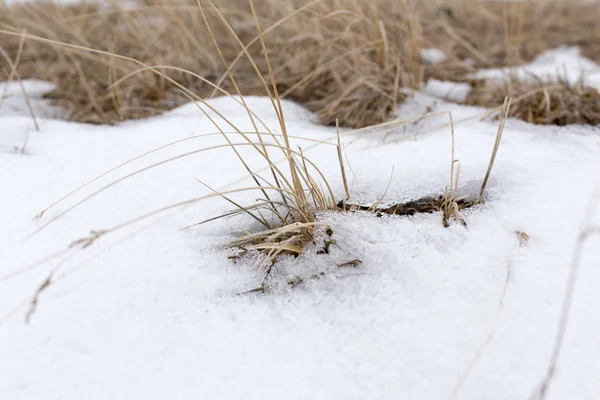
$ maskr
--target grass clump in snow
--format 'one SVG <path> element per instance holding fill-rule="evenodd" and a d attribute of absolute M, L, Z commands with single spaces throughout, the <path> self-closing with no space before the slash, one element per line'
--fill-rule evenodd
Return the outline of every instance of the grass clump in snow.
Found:
<path fill-rule="evenodd" d="M 258 0 L 253 8 L 269 42 L 269 59 L 280 90 L 279 97 L 293 100 L 316 112 L 321 123 L 358 128 L 380 123 L 389 118 L 395 106 L 406 97 L 398 88 L 416 89 L 430 76 L 446 80 L 458 80 L 480 68 L 512 66 L 526 63 L 543 51 L 563 45 L 581 46 L 585 56 L 600 60 L 600 21 L 596 4 L 583 1 L 532 2 L 528 1 L 499 2 L 462 0 L 391 1 L 325 0 L 274 1 Z M 221 94 L 208 81 L 230 92 L 236 91 L 226 69 L 235 71 L 237 87 L 246 94 L 264 94 L 262 83 L 256 79 L 255 66 L 247 59 L 227 25 L 215 25 L 212 33 L 221 50 L 217 52 L 195 0 L 145 0 L 133 5 L 117 0 L 100 3 L 81 2 L 74 5 L 55 3 L 0 5 L 0 27 L 4 33 L 2 46 L 13 60 L 19 50 L 19 33 L 26 29 L 29 34 L 53 41 L 100 50 L 124 57 L 77 52 L 72 48 L 27 40 L 18 68 L 20 77 L 49 80 L 58 86 L 49 96 L 68 111 L 69 119 L 77 122 L 108 123 L 151 116 L 189 101 L 172 81 L 205 98 Z M 210 21 L 226 20 L 253 59 L 263 77 L 269 76 L 269 72 L 255 28 L 253 13 L 248 4 L 233 0 L 219 0 L 219 14 L 203 0 Z M 169 66 L 160 76 L 147 71 L 124 81 L 119 81 L 140 67 L 126 58 L 137 60 L 149 66 Z M 439 48 L 448 58 L 443 63 L 430 63 L 420 57 L 424 48 Z M 11 70 L 5 61 L 0 59 L 0 70 Z"/>
<path fill-rule="evenodd" d="M 380 216 L 384 214 L 399 216 L 410 216 L 420 213 L 431 213 L 440 212 L 442 216 L 442 225 L 447 228 L 454 221 L 466 227 L 466 223 L 459 214 L 466 209 L 484 203 L 484 195 L 494 164 L 501 142 L 505 126 L 510 111 L 512 99 L 506 97 L 502 106 L 498 108 L 500 121 L 498 129 L 486 174 L 482 182 L 479 193 L 459 195 L 460 162 L 455 156 L 455 131 L 452 113 L 446 112 L 440 114 L 448 114 L 452 140 L 451 151 L 450 177 L 449 184 L 445 189 L 443 194 L 438 196 L 430 196 L 402 203 L 398 203 L 383 207 L 379 206 L 380 201 L 372 205 L 349 204 L 345 200 L 338 203 L 338 208 L 348 211 L 362 211 L 373 212 Z M 441 113 L 435 113 L 431 115 L 438 115 Z"/>
<path fill-rule="evenodd" d="M 497 107 L 502 101 L 505 93 L 514 99 L 509 116 L 534 124 L 555 125 L 563 126 L 572 124 L 591 125 L 600 125 L 600 94 L 596 89 L 586 86 L 582 80 L 574 84 L 562 79 L 555 82 L 549 82 L 533 77 L 528 80 L 523 80 L 513 77 L 500 81 L 489 81 L 473 87 L 465 102 L 467 104 L 488 107 Z"/>
<path fill-rule="evenodd" d="M 288 132 L 279 89 L 272 68 L 267 47 L 253 1 L 249 2 L 265 64 L 268 72 L 266 77 L 261 74 L 254 58 L 242 43 L 222 14 L 211 1 L 207 0 L 209 7 L 197 6 L 208 34 L 213 40 L 213 44 L 233 89 L 235 96 L 212 83 L 213 88 L 230 97 L 241 106 L 254 130 L 247 132 L 238 127 L 201 97 L 162 72 L 163 67 L 153 67 L 137 60 L 81 46 L 72 45 L 23 34 L 20 36 L 94 56 L 100 55 L 117 58 L 137 64 L 137 69 L 114 83 L 114 86 L 148 72 L 176 86 L 189 101 L 193 101 L 201 113 L 214 125 L 216 132 L 197 135 L 166 144 L 134 158 L 106 172 L 68 194 L 44 209 L 36 218 L 42 218 L 47 211 L 99 179 L 136 160 L 175 144 L 208 136 L 221 136 L 224 140 L 222 144 L 192 149 L 188 152 L 171 157 L 137 170 L 112 181 L 74 203 L 42 225 L 34 234 L 106 190 L 136 175 L 147 172 L 175 160 L 222 148 L 230 148 L 247 173 L 252 183 L 241 188 L 216 190 L 197 180 L 209 190 L 209 194 L 171 204 L 107 229 L 93 231 L 90 236 L 73 242 L 66 252 L 84 249 L 107 235 L 166 211 L 189 206 L 209 198 L 220 197 L 236 207 L 234 211 L 192 225 L 198 225 L 230 216 L 247 215 L 256 220 L 262 227 L 260 231 L 243 235 L 227 244 L 240 250 L 238 257 L 257 252 L 264 256 L 267 277 L 273 263 L 282 255 L 301 255 L 306 244 L 313 243 L 316 228 L 327 225 L 317 221 L 317 212 L 337 209 L 333 192 L 330 185 L 316 163 L 305 156 L 301 148 L 294 149 L 291 139 L 304 139 L 292 136 Z M 255 70 L 255 78 L 269 99 L 278 122 L 279 133 L 273 131 L 250 109 L 214 33 L 214 26 L 226 26 L 243 55 Z M 241 205 L 229 197 L 233 194 L 248 191 L 260 193 L 260 203 L 249 206 Z M 316 142 L 336 146 L 343 182 L 347 192 L 347 185 L 342 157 L 340 137 L 338 129 L 337 144 L 321 141 Z M 240 151 L 250 147 L 255 153 L 250 157 Z M 217 16 L 216 23 L 207 17 L 209 10 Z M 256 165 L 256 155 L 263 165 Z M 180 71 L 195 76 L 192 71 Z M 50 285 L 46 284 L 41 287 L 40 292 Z"/>

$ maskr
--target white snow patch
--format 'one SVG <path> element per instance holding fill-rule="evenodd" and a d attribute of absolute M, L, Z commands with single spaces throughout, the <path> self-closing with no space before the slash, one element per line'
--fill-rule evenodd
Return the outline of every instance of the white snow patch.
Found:
<path fill-rule="evenodd" d="M 35 129 L 34 115 L 37 121 L 41 118 L 52 118 L 65 114 L 60 109 L 52 105 L 50 101 L 41 97 L 55 88 L 53 84 L 47 82 L 34 80 L 24 80 L 20 82 L 16 81 L 8 83 L 0 81 L 0 121 L 0 152 L 21 153 L 25 151 L 30 135 Z"/>
<path fill-rule="evenodd" d="M 487 204 L 464 212 L 467 227 L 456 224 L 445 230 L 437 214 L 401 218 L 358 213 L 325 213 L 319 218 L 331 224 L 337 244 L 330 255 L 316 255 L 317 244 L 298 259 L 283 260 L 277 271 L 281 280 L 304 273 L 305 283 L 294 289 L 283 288 L 267 296 L 235 296 L 238 292 L 256 287 L 261 275 L 254 263 L 232 263 L 219 245 L 256 226 L 250 218 L 226 219 L 182 232 L 181 228 L 231 209 L 231 204 L 215 198 L 114 233 L 61 263 L 62 257 L 0 284 L 0 319 L 29 298 L 55 267 L 55 284 L 43 293 L 30 325 L 23 324 L 24 308 L 0 324 L 0 392 L 6 399 L 163 399 L 167 398 L 266 399 L 332 399 L 447 398 L 461 373 L 489 333 L 510 262 L 513 272 L 496 334 L 460 394 L 460 398 L 527 399 L 545 371 L 556 330 L 569 262 L 578 229 L 600 168 L 600 135 L 585 127 L 545 128 L 510 120 L 507 124 Z M 0 276 L 4 276 L 61 249 L 94 229 L 108 228 L 165 205 L 209 193 L 193 179 L 197 178 L 218 189 L 242 178 L 237 187 L 254 184 L 229 148 L 199 153 L 156 168 L 107 189 L 26 242 L 21 239 L 96 189 L 130 172 L 176 155 L 226 143 L 219 134 L 177 143 L 108 176 L 47 213 L 40 222 L 31 218 L 60 196 L 115 165 L 165 143 L 216 130 L 205 116 L 188 105 L 159 117 L 113 126 L 92 126 L 41 119 L 42 132 L 32 132 L 27 155 L 0 153 Z M 442 192 L 450 179 L 450 128 L 432 129 L 447 121 L 447 115 L 417 122 L 413 140 L 381 145 L 381 137 L 365 138 L 346 148 L 353 201 L 376 202 L 389 189 L 383 201 L 390 203 Z M 600 353 L 597 287 L 600 280 L 598 241 L 592 241 L 586 249 L 571 323 L 550 398 L 593 398 L 600 390 Z M 451 110 L 456 120 L 456 155 L 461 161 L 461 183 L 469 190 L 484 176 L 498 125 L 474 117 L 481 109 L 450 104 L 419 92 L 398 110 L 399 116 L 428 105 L 437 110 Z M 335 129 L 314 125 L 307 110 L 285 101 L 284 112 L 290 135 L 317 140 L 335 139 Z M 338 199 L 343 193 L 335 147 L 293 139 L 329 178 Z M 253 130 L 247 116 L 231 98 L 209 101 L 243 130 Z M 275 132 L 278 128 L 268 98 L 245 99 Z M 250 165 L 268 180 L 264 160 L 250 149 L 241 150 Z M 28 116 L 0 118 L 3 129 L 20 129 L 30 123 Z M 231 195 L 235 201 L 250 205 L 262 196 L 258 191 Z M 338 262 L 357 258 L 363 262 L 359 267 L 342 270 L 333 266 Z M 531 235 L 530 243 L 520 249 L 515 230 Z M 401 129 L 390 133 L 389 142 L 403 138 Z M 311 273 L 327 271 L 321 279 L 310 279 Z M 272 151 L 283 169 L 286 160 Z M 428 123 L 429 133 L 415 134 Z M 357 138 L 344 136 L 345 144 Z"/>
<path fill-rule="evenodd" d="M 3 118 L 0 127 L 0 152 L 15 153 L 24 153 L 29 137 L 34 129 L 33 122 L 20 119 L 16 120 L 12 120 L 8 118 Z"/>
<path fill-rule="evenodd" d="M 421 60 L 425 62 L 425 63 L 434 64 L 440 63 L 448 59 L 446 53 L 439 49 L 433 48 L 425 48 L 421 50 L 420 54 L 421 56 Z"/>
<path fill-rule="evenodd" d="M 54 90 L 55 86 L 48 82 L 33 80 L 24 80 L 20 82 L 15 81 L 8 83 L 4 82 L 0 82 L 0 96 L 4 95 L 1 101 L 0 108 L 0 117 L 14 116 L 25 117 L 31 117 L 31 112 L 27 102 L 28 99 L 36 117 L 52 118 L 57 117 L 64 116 L 64 112 L 56 107 L 52 106 L 51 101 L 43 98 L 43 95 Z"/>
<path fill-rule="evenodd" d="M 465 100 L 472 89 L 469 84 L 446 81 L 442 81 L 435 79 L 429 79 L 424 89 L 425 93 L 436 97 L 443 98 L 457 102 L 461 102 Z"/>
<path fill-rule="evenodd" d="M 565 79 L 569 84 L 574 85 L 578 83 L 582 79 L 588 85 L 600 90 L 600 68 L 598 64 L 593 61 L 582 56 L 579 47 L 563 47 L 556 49 L 547 51 L 539 55 L 529 64 L 523 66 L 507 68 L 482 70 L 473 75 L 479 79 L 502 79 L 508 76 L 514 76 L 522 80 L 532 80 L 539 78 L 548 81 L 556 81 L 559 79 Z"/>

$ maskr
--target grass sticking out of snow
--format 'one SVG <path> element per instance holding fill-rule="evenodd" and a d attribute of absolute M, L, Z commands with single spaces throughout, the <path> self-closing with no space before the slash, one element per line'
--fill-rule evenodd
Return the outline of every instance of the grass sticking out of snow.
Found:
<path fill-rule="evenodd" d="M 282 255 L 298 256 L 302 254 L 304 246 L 314 241 L 314 228 L 324 225 L 317 221 L 317 212 L 338 210 L 331 186 L 317 164 L 306 157 L 301 149 L 292 149 L 282 105 L 281 97 L 269 57 L 268 51 L 253 0 L 248 0 L 268 74 L 267 78 L 263 77 L 254 59 L 230 25 L 211 0 L 208 7 L 217 17 L 218 26 L 224 25 L 251 65 L 271 104 L 281 135 L 273 134 L 262 120 L 250 109 L 218 42 L 213 25 L 200 1 L 198 5 L 204 25 L 213 43 L 238 99 L 234 98 L 241 106 L 255 131 L 249 135 L 199 96 L 175 81 L 155 67 L 146 65 L 141 61 L 81 46 L 75 46 L 25 34 L 20 34 L 21 44 L 27 38 L 97 55 L 116 57 L 138 64 L 140 68 L 117 81 L 115 85 L 147 71 L 176 85 L 181 92 L 198 107 L 199 111 L 211 122 L 225 140 L 225 144 L 197 149 L 165 159 L 123 176 L 89 194 L 43 224 L 35 231 L 34 235 L 99 194 L 132 177 L 182 158 L 221 148 L 230 148 L 256 185 L 232 190 L 216 190 L 199 179 L 195 179 L 210 191 L 209 195 L 179 201 L 106 229 L 92 231 L 90 235 L 74 241 L 68 246 L 67 250 L 86 249 L 107 235 L 151 217 L 181 207 L 186 207 L 211 197 L 220 197 L 234 206 L 235 210 L 197 223 L 192 226 L 230 216 L 248 215 L 262 225 L 262 230 L 245 234 L 231 242 L 230 246 L 238 248 L 242 251 L 237 257 L 256 252 L 265 255 L 265 280 L 270 273 L 272 264 Z M 449 112 L 452 143 L 450 174 L 450 184 L 434 209 L 443 213 L 443 226 L 448 227 L 451 219 L 464 223 L 460 216 L 460 211 L 474 204 L 483 202 L 483 194 L 497 152 L 510 103 L 505 99 L 503 116 L 486 176 L 483 182 L 477 201 L 466 201 L 457 195 L 460 170 L 460 162 L 455 158 L 454 145 L 454 123 Z M 156 151 L 167 147 L 177 142 L 167 144 L 136 157 L 104 173 L 64 196 L 40 212 L 36 218 L 42 218 L 47 211 L 80 190 L 117 169 Z M 256 152 L 265 164 L 272 177 L 260 175 L 257 168 L 250 165 L 241 152 L 245 146 Z M 243 206 L 229 196 L 244 191 L 259 191 L 263 196 L 260 203 L 250 206 Z M 337 153 L 346 200 L 351 197 L 344 167 L 340 130 L 336 120 Z M 35 311 L 40 294 L 52 284 L 52 272 L 38 289 L 30 305 L 30 315 Z M 269 150 L 283 154 L 287 172 L 278 165 Z M 221 120 L 231 128 L 236 138 L 233 142 L 217 120 Z M 51 260 L 65 253 L 63 249 L 43 260 Z M 266 143 L 262 135 L 266 136 L 274 142 Z M 261 132 L 259 125 L 267 129 L 268 133 Z M 32 266 L 27 266 L 22 271 L 29 271 Z M 223 91 L 227 95 L 233 98 L 232 94 Z M 190 71 L 181 71 L 193 75 Z"/>
<path fill-rule="evenodd" d="M 508 261 L 513 260 L 512 271 L 496 332 L 462 387 L 458 398 L 526 398 L 543 375 L 553 343 L 570 254 L 583 209 L 573 206 L 569 213 L 557 212 L 565 203 L 590 197 L 590 184 L 598 168 L 599 138 L 584 127 L 542 127 L 509 120 L 494 167 L 486 205 L 463 212 L 468 228 L 456 223 L 444 230 L 439 215 L 420 214 L 405 218 L 332 212 L 317 215 L 335 230 L 328 254 L 317 254 L 331 238 L 318 229 L 314 240 L 299 257 L 284 256 L 274 265 L 269 296 L 230 296 L 259 286 L 261 275 L 248 258 L 229 263 L 219 245 L 236 239 L 238 232 L 265 230 L 249 215 L 179 232 L 179 228 L 222 213 L 230 204 L 215 196 L 193 207 L 181 209 L 140 232 L 133 225 L 105 237 L 63 262 L 62 257 L 0 284 L 0 310 L 3 317 L 45 283 L 48 271 L 58 268 L 50 286 L 42 290 L 30 327 L 23 324 L 23 309 L 2 322 L 0 348 L 1 389 L 10 398 L 104 398 L 144 396 L 150 398 L 209 396 L 221 398 L 394 398 L 447 398 L 461 375 L 493 330 L 497 307 L 506 283 Z M 112 187 L 23 244 L 19 239 L 88 193 L 82 193 L 45 214 L 42 221 L 29 220 L 40 208 L 87 177 L 167 142 L 183 141 L 139 159 L 119 174 L 202 147 L 227 144 L 220 134 L 182 141 L 216 128 L 191 104 L 165 116 L 109 127 L 95 127 L 43 119 L 41 133 L 33 133 L 28 157 L 1 154 L 0 163 L 8 173 L 0 175 L 4 227 L 0 234 L 3 276 L 94 228 L 112 226 L 165 204 L 203 195 L 206 190 L 192 180 L 195 174 L 223 194 L 222 184 L 246 176 L 235 188 L 251 186 L 252 179 L 229 147 L 168 163 Z M 390 143 L 403 135 L 401 128 L 391 133 L 388 146 L 358 132 L 362 145 L 347 146 L 351 200 L 382 201 L 405 200 L 440 191 L 448 183 L 450 139 L 448 128 L 424 134 L 418 140 Z M 598 393 L 597 310 L 597 238 L 591 239 L 584 256 L 565 343 L 550 394 L 557 398 Z M 467 193 L 478 192 L 498 126 L 476 118 L 456 125 L 456 159 L 461 159 L 460 181 L 478 184 Z M 338 141 L 336 130 L 312 124 L 303 111 L 283 101 L 290 141 L 303 145 L 303 154 L 318 162 L 338 199 L 344 192 L 339 167 L 334 146 L 321 145 L 310 150 L 297 138 Z M 253 132 L 251 122 L 235 97 L 208 102 L 244 132 Z M 244 98 L 268 126 L 276 126 L 277 118 L 268 98 Z M 271 171 L 263 157 L 249 146 L 238 146 L 251 168 L 265 178 Z M 225 195 L 240 205 L 254 204 L 260 190 Z M 472 108 L 446 104 L 458 121 L 472 114 Z M 516 230 L 530 234 L 529 244 L 520 249 Z M 337 266 L 358 259 L 364 262 L 358 266 Z M 289 165 L 277 149 L 278 166 Z M 228 133 L 234 142 L 243 140 L 239 133 Z"/>
<path fill-rule="evenodd" d="M 195 179 L 210 191 L 210 195 L 181 201 L 150 212 L 110 228 L 94 231 L 88 236 L 72 242 L 67 249 L 85 249 L 107 235 L 160 213 L 186 206 L 211 197 L 221 197 L 234 206 L 235 210 L 192 225 L 198 225 L 221 218 L 243 214 L 248 215 L 261 224 L 264 229 L 257 233 L 248 233 L 232 241 L 229 246 L 241 249 L 241 255 L 252 252 L 264 254 L 267 262 L 265 280 L 268 276 L 272 264 L 282 255 L 301 255 L 305 244 L 312 242 L 315 227 L 323 225 L 316 220 L 316 212 L 336 209 L 336 202 L 330 185 L 316 163 L 305 157 L 301 148 L 292 149 L 278 87 L 274 76 L 265 42 L 253 1 L 249 3 L 269 74 L 266 79 L 261 75 L 255 61 L 217 8 L 209 1 L 210 8 L 218 18 L 219 25 L 224 25 L 241 48 L 242 53 L 254 68 L 258 81 L 262 83 L 266 95 L 270 101 L 281 134 L 273 134 L 262 120 L 249 108 L 214 34 L 213 25 L 208 19 L 204 9 L 199 1 L 198 6 L 208 33 L 212 37 L 216 50 L 239 99 L 235 99 L 245 112 L 254 129 L 251 134 L 247 134 L 197 95 L 178 84 L 179 89 L 188 97 L 211 122 L 225 140 L 225 144 L 197 149 L 165 159 L 117 179 L 88 195 L 42 225 L 35 231 L 34 236 L 57 220 L 102 192 L 129 178 L 182 158 L 221 148 L 230 148 L 256 185 L 225 191 L 215 190 L 200 180 Z M 57 200 L 38 214 L 36 218 L 42 218 L 47 211 L 82 189 L 121 167 L 178 142 L 173 142 L 140 155 L 104 173 Z M 231 199 L 229 195 L 246 191 L 259 191 L 263 197 L 260 203 L 252 206 L 244 206 Z M 246 146 L 260 155 L 271 175 L 261 176 L 257 167 L 251 167 L 242 153 Z M 31 302 L 28 317 L 35 311 L 39 295 L 52 284 L 52 272 L 37 291 Z M 341 147 L 339 128 L 337 134 L 337 152 L 344 186 L 348 192 Z M 134 60 L 142 66 L 141 71 L 150 70 L 157 76 L 175 82 L 157 69 Z M 287 167 L 281 168 L 275 161 L 272 152 L 282 153 Z M 227 124 L 241 141 L 233 140 L 221 127 L 221 123 Z M 100 54 L 84 47 L 77 46 L 78 50 Z M 63 254 L 63 250 L 44 260 L 50 260 Z M 52 42 L 56 45 L 71 47 L 65 43 Z M 259 125 L 267 129 L 268 133 L 260 132 Z M 33 267 L 29 265 L 21 271 L 28 271 Z M 135 72 L 122 79 L 133 77 Z M 268 144 L 263 135 L 267 136 Z"/>

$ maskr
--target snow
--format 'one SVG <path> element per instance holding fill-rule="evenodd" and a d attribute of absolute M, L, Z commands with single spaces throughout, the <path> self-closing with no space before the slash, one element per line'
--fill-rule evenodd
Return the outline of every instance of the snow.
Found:
<path fill-rule="evenodd" d="M 0 142 L 8 133 L 30 129 L 29 143 L 24 153 L 0 152 L 0 308 L 0 391 L 6 399 L 240 399 L 330 399 L 449 398 L 460 376 L 490 333 L 510 264 L 512 272 L 498 325 L 491 341 L 458 394 L 460 399 L 527 399 L 543 377 L 553 345 L 572 252 L 600 167 L 600 135 L 595 127 L 540 127 L 513 120 L 507 122 L 486 204 L 463 212 L 467 227 L 457 224 L 443 229 L 440 214 L 379 218 L 367 213 L 324 213 L 318 217 L 332 226 L 336 243 L 329 255 L 316 255 L 317 244 L 296 259 L 282 259 L 273 275 L 281 282 L 299 274 L 306 282 L 292 289 L 283 284 L 267 295 L 237 295 L 258 285 L 262 275 L 256 262 L 227 260 L 230 251 L 221 246 L 243 231 L 257 229 L 251 218 L 224 219 L 185 231 L 183 227 L 229 210 L 232 206 L 217 197 L 157 216 L 103 237 L 84 251 L 68 253 L 6 281 L 1 278 L 60 250 L 94 230 L 108 228 L 166 205 L 210 193 L 194 177 L 215 188 L 252 186 L 237 158 L 226 148 L 198 153 L 150 170 L 111 187 L 28 239 L 32 232 L 98 188 L 127 173 L 178 154 L 225 143 L 219 134 L 190 139 L 153 153 L 105 177 L 48 212 L 40 221 L 31 218 L 64 194 L 122 162 L 166 143 L 216 131 L 194 105 L 186 105 L 159 117 L 112 126 L 89 126 L 40 117 L 40 133 L 32 129 L 29 115 L 1 114 Z M 444 113 L 417 121 L 392 132 L 383 144 L 381 136 L 343 136 L 354 202 L 375 202 L 386 192 L 385 204 L 442 192 L 449 182 L 451 139 Z M 573 311 L 550 399 L 593 398 L 599 391 L 600 316 L 597 311 L 599 239 L 591 238 L 583 255 Z M 485 173 L 497 130 L 497 121 L 481 118 L 484 109 L 447 103 L 426 93 L 417 93 L 397 111 L 400 117 L 414 117 L 426 111 L 451 111 L 455 122 L 456 156 L 460 161 L 462 191 L 475 189 Z M 335 141 L 335 129 L 315 125 L 313 115 L 295 103 L 283 102 L 289 134 L 299 138 Z M 344 194 L 335 147 L 293 139 L 327 176 L 338 199 Z M 245 112 L 232 99 L 220 98 L 209 102 L 243 130 L 253 130 Z M 268 99 L 253 97 L 245 99 L 271 129 L 277 127 Z M 53 269 L 55 283 L 42 293 L 29 325 L 23 322 L 32 295 Z M 260 170 L 265 165 L 250 148 L 241 150 L 251 167 Z M 254 204 L 260 192 L 243 192 L 231 196 L 239 203 Z M 363 261 L 357 268 L 340 269 L 334 265 L 355 259 Z M 527 232 L 530 241 L 521 247 L 516 231 Z M 47 90 L 31 81 L 30 92 Z M 310 279 L 318 272 L 327 272 L 321 279 Z"/>
<path fill-rule="evenodd" d="M 424 88 L 424 92 L 430 95 L 458 102 L 464 102 L 471 90 L 470 84 L 464 83 L 459 83 L 446 81 L 442 81 L 432 78 L 427 81 L 427 82 Z"/>
<path fill-rule="evenodd" d="M 582 80 L 588 85 L 600 91 L 600 68 L 598 64 L 591 60 L 581 55 L 581 50 L 577 47 L 561 47 L 561 48 L 550 50 L 543 53 L 538 56 L 528 65 L 510 68 L 481 70 L 474 74 L 474 77 L 480 79 L 499 79 L 508 76 L 514 76 L 522 80 L 532 80 L 538 78 L 547 81 L 556 81 L 559 79 L 565 79 L 569 84 L 573 85 L 577 84 Z"/>
<path fill-rule="evenodd" d="M 440 63 L 448 59 L 448 57 L 442 50 L 434 48 L 423 48 L 420 53 L 422 61 L 432 64 Z"/>
<path fill-rule="evenodd" d="M 31 132 L 36 129 L 27 101 L 28 99 L 36 118 L 42 117 L 46 117 L 50 118 L 62 115 L 61 110 L 51 105 L 49 100 L 43 98 L 42 95 L 54 89 L 54 85 L 43 81 L 28 80 L 20 83 L 16 82 L 5 83 L 0 86 L 0 117 L 5 122 L 11 119 L 11 123 L 4 123 L 0 125 L 0 152 L 21 152 L 26 145 Z M 28 117 L 28 119 L 18 118 L 15 119 L 6 117 Z"/>

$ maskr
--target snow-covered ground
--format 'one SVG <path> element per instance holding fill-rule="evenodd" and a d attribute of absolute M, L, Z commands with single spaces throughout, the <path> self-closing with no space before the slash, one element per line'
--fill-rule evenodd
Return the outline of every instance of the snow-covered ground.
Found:
<path fill-rule="evenodd" d="M 449 398 L 464 371 L 491 333 L 508 272 L 512 272 L 498 323 L 491 340 L 458 393 L 460 399 L 526 399 L 545 374 L 554 341 L 573 247 L 600 171 L 600 132 L 592 127 L 540 127 L 513 120 L 507 122 L 486 204 L 464 212 L 467 227 L 457 224 L 443 229 L 440 214 L 380 218 L 368 213 L 328 213 L 319 217 L 332 226 L 337 243 L 329 255 L 319 255 L 311 247 L 299 258 L 281 260 L 275 273 L 281 280 L 298 275 L 308 278 L 299 287 L 278 289 L 266 295 L 236 295 L 257 286 L 262 275 L 253 261 L 233 263 L 221 245 L 247 229 L 257 229 L 251 218 L 224 219 L 186 231 L 181 228 L 229 210 L 230 204 L 215 198 L 157 216 L 104 237 L 82 252 L 69 252 L 9 279 L 2 278 L 62 249 L 91 231 L 108 228 L 166 205 L 210 193 L 195 178 L 219 189 L 252 185 L 230 148 L 201 152 L 145 172 L 113 186 L 30 238 L 32 232 L 98 188 L 132 171 L 179 154 L 225 143 L 219 135 L 199 137 L 165 148 L 112 173 L 47 212 L 40 221 L 31 219 L 42 209 L 79 185 L 124 161 L 169 142 L 216 131 L 194 105 L 187 105 L 159 117 L 112 127 L 82 125 L 41 117 L 38 133 L 22 106 L 0 108 L 0 398 L 5 399 L 434 399 Z M 441 193 L 449 182 L 451 141 L 446 116 L 436 116 L 394 131 L 383 145 L 381 136 L 344 136 L 353 200 L 375 203 L 387 190 L 386 203 Z M 584 254 L 565 346 L 550 393 L 551 399 L 594 399 L 600 391 L 600 319 L 597 291 L 600 280 L 598 239 L 590 239 Z M 497 122 L 476 118 L 486 110 L 448 103 L 419 92 L 398 110 L 399 117 L 413 117 L 427 109 L 451 112 L 456 123 L 456 156 L 460 161 L 463 190 L 475 190 L 485 173 L 497 130 Z M 323 171 L 340 199 L 343 194 L 336 149 L 329 145 L 315 146 L 304 139 L 333 139 L 336 130 L 314 124 L 311 113 L 287 101 L 284 106 L 289 135 Z M 252 130 L 245 112 L 232 99 L 220 98 L 210 102 L 243 129 Z M 247 102 L 276 131 L 276 120 L 265 98 L 247 98 Z M 32 296 L 53 270 L 53 285 L 43 292 L 28 325 L 24 321 Z M 240 203 L 253 204 L 261 193 L 245 192 L 231 196 Z M 358 268 L 341 270 L 334 265 L 355 259 L 363 261 Z M 255 169 L 263 164 L 248 148 L 242 152 Z M 525 232 L 531 239 L 521 247 L 517 232 Z M 328 272 L 320 279 L 309 279 L 318 272 Z"/>

